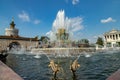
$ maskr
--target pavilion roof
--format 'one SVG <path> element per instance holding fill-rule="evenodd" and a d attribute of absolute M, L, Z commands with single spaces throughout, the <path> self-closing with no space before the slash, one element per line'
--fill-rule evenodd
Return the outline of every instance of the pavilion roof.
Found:
<path fill-rule="evenodd" d="M 32 41 L 38 41 L 38 39 L 36 38 L 22 37 L 20 36 L 10 36 L 0 35 L 0 39 L 4 39 L 15 40 L 19 40 Z"/>
<path fill-rule="evenodd" d="M 114 29 L 108 32 L 104 33 L 104 35 L 115 34 L 120 34 L 120 30 L 116 30 Z"/>

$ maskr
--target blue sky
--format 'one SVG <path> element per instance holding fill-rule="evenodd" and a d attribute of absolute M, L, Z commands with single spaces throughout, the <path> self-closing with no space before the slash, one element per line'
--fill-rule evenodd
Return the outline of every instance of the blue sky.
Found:
<path fill-rule="evenodd" d="M 119 29 L 120 31 L 120 0 L 0 0 L 0 35 L 4 35 L 5 31 L 3 30 L 8 27 L 9 27 L 9 23 L 11 22 L 13 16 L 16 24 L 16 29 L 17 27 L 20 31 L 19 34 L 20 36 L 33 37 L 37 36 L 46 35 L 47 32 L 51 31 L 53 24 L 54 21 L 59 10 L 64 10 L 65 12 L 66 17 L 70 18 L 74 18 L 78 17 L 82 19 L 82 21 L 80 24 L 83 28 L 78 30 L 75 32 L 74 33 L 74 38 L 77 39 L 87 38 L 88 39 L 92 42 L 94 42 L 96 37 L 100 36 L 104 33 L 110 30 L 115 29 Z"/>

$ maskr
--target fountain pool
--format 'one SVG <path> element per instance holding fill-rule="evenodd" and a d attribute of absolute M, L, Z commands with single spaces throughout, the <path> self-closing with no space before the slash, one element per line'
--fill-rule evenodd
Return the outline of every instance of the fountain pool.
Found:
<path fill-rule="evenodd" d="M 103 53 L 99 53 L 93 54 L 88 56 L 88 53 L 87 56 L 82 54 L 80 56 L 78 59 L 78 63 L 80 64 L 80 68 L 77 69 L 76 74 L 76 78 L 73 78 L 70 70 L 70 66 L 71 62 L 77 58 L 76 56 L 64 57 L 56 57 L 52 55 L 51 56 L 49 55 L 47 56 L 43 54 L 38 55 L 41 57 L 37 58 L 33 57 L 36 55 L 28 55 L 28 53 L 20 54 L 12 54 L 8 55 L 7 59 L 6 64 L 10 67 L 23 78 L 25 79 L 23 80 L 51 80 L 53 76 L 51 69 L 48 67 L 49 63 L 49 61 L 48 57 L 50 57 L 50 59 L 52 59 L 58 64 L 62 67 L 63 70 L 62 70 L 56 75 L 60 78 L 62 78 L 62 80 L 104 80 L 114 72 L 120 68 L 120 52 L 119 51 L 111 53 L 110 54 L 105 52 Z"/>

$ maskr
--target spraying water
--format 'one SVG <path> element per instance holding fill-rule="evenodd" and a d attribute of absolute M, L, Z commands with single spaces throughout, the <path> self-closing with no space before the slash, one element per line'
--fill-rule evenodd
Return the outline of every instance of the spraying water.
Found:
<path fill-rule="evenodd" d="M 67 34 L 68 32 L 69 34 L 69 39 L 71 40 L 75 38 L 73 38 L 74 36 L 73 37 L 74 33 L 82 29 L 83 29 L 83 24 L 82 26 L 83 19 L 80 17 L 69 18 L 65 16 L 65 11 L 63 10 L 59 10 L 56 16 L 56 19 L 54 20 L 52 30 L 45 34 L 48 36 L 49 36 L 51 41 L 53 41 L 57 39 L 56 36 L 56 32 L 57 34 L 58 29 L 65 29 Z"/>
<path fill-rule="evenodd" d="M 41 58 L 42 57 L 38 54 L 33 57 L 37 58 Z"/>

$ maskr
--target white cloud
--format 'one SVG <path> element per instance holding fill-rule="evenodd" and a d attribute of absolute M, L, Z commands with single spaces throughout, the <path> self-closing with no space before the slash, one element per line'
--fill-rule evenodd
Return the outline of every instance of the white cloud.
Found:
<path fill-rule="evenodd" d="M 21 12 L 23 13 L 18 14 L 18 16 L 22 21 L 29 22 L 30 20 L 30 18 L 28 14 L 24 11 Z"/>
<path fill-rule="evenodd" d="M 52 31 L 50 31 L 45 34 L 49 36 L 50 35 Z"/>
<path fill-rule="evenodd" d="M 40 22 L 40 20 L 36 19 L 38 20 L 34 20 L 34 24 L 39 24 Z"/>
<path fill-rule="evenodd" d="M 54 35 L 57 34 L 52 31 L 50 31 L 46 33 L 46 37 L 47 36 L 52 40 L 50 41 L 56 40 L 56 36 Z"/>
<path fill-rule="evenodd" d="M 113 22 L 117 21 L 113 19 L 110 17 L 106 19 L 102 19 L 101 22 L 102 23 L 106 23 Z"/>
<path fill-rule="evenodd" d="M 95 37 L 95 39 L 99 37 L 97 36 L 93 36 L 94 39 Z"/>
<path fill-rule="evenodd" d="M 79 3 L 79 0 L 72 0 L 72 4 L 75 5 Z"/>
<path fill-rule="evenodd" d="M 93 38 L 97 39 L 98 37 L 102 37 L 104 36 L 100 34 L 100 35 L 93 36 Z"/>
<path fill-rule="evenodd" d="M 66 22 L 68 22 L 68 26 L 70 31 L 75 32 L 80 30 L 83 29 L 83 24 L 82 26 L 83 19 L 80 17 L 75 17 L 70 19 Z"/>
<path fill-rule="evenodd" d="M 27 22 L 31 22 L 35 24 L 39 24 L 40 22 L 40 20 L 39 19 L 31 20 L 29 14 L 24 11 L 22 11 L 22 12 L 18 14 L 18 16 L 22 21 Z"/>

